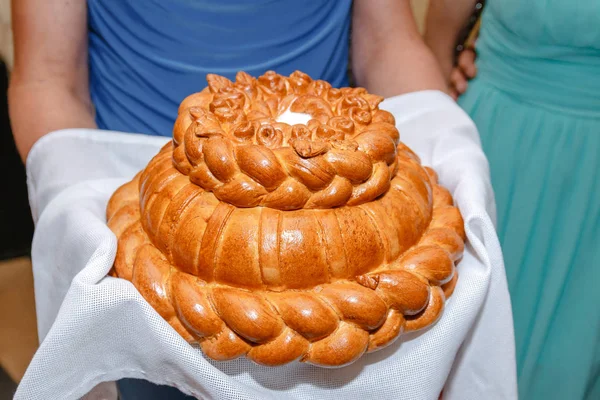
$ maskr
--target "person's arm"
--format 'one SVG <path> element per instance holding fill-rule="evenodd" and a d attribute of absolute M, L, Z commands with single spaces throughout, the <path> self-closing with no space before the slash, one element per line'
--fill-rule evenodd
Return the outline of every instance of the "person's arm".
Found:
<path fill-rule="evenodd" d="M 54 130 L 69 128 L 92 128 L 96 127 L 89 91 L 87 49 L 87 19 L 86 0 L 12 0 L 12 13 L 15 48 L 15 61 L 8 92 L 9 107 L 12 129 L 19 152 L 24 162 L 33 144 L 41 137 Z"/>
<path fill-rule="evenodd" d="M 427 14 L 424 38 L 427 45 L 431 48 L 441 67 L 443 75 L 449 82 L 452 70 L 454 66 L 454 53 L 457 43 L 458 37 L 474 10 L 477 0 L 430 0 L 429 8 Z"/>
<path fill-rule="evenodd" d="M 418 30 L 409 0 L 355 0 L 353 14 L 352 49 L 352 70 L 358 86 L 364 87 L 372 93 L 387 97 L 414 91 L 431 89 L 445 91 L 447 87 L 435 58 L 430 50 L 425 44 Z"/>

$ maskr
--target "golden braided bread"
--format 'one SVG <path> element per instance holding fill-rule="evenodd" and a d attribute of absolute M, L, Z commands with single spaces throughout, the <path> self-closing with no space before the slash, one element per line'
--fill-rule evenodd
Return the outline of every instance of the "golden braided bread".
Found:
<path fill-rule="evenodd" d="M 118 249 L 112 274 L 131 281 L 142 295 L 187 341 L 199 343 L 206 356 L 220 361 L 245 355 L 259 364 L 275 366 L 298 360 L 324 366 L 340 366 L 353 362 L 366 351 L 375 351 L 393 342 L 401 333 L 425 328 L 437 320 L 458 279 L 455 264 L 462 257 L 465 236 L 462 218 L 449 192 L 438 184 L 435 171 L 421 166 L 419 158 L 400 141 L 393 116 L 377 106 L 383 99 L 360 88 L 335 89 L 298 71 L 286 78 L 271 71 L 256 79 L 241 71 L 234 82 L 216 75 L 208 75 L 208 88 L 183 100 L 174 128 L 173 141 L 162 148 L 143 171 L 113 194 L 107 208 L 108 225 L 118 238 Z M 311 115 L 309 123 L 291 126 L 276 119 L 287 110 Z"/>

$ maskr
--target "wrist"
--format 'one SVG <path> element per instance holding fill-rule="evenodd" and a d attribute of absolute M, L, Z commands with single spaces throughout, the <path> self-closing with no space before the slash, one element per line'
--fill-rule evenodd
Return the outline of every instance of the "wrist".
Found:
<path fill-rule="evenodd" d="M 8 93 L 9 101 L 9 111 L 12 129 L 16 145 L 20 155 L 24 161 L 35 142 L 48 133 L 52 131 L 69 128 L 95 128 L 96 126 L 90 102 L 81 99 L 79 95 L 66 87 L 48 82 L 32 83 L 11 82 Z"/>
<path fill-rule="evenodd" d="M 452 35 L 443 35 L 439 39 L 435 36 L 441 36 L 430 32 L 425 32 L 424 40 L 427 45 L 435 57 L 440 67 L 443 76 L 446 82 L 449 82 L 450 74 L 454 66 L 454 56 L 455 44 L 453 40 L 447 40 Z"/>

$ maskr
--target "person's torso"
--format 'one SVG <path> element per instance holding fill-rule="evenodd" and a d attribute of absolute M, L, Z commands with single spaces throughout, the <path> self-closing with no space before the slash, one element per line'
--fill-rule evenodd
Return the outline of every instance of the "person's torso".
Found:
<path fill-rule="evenodd" d="M 347 73 L 351 0 L 315 0 L 307 1 L 285 0 L 88 0 L 90 89 L 97 115 L 96 119 L 100 128 L 170 136 L 179 103 L 189 94 L 202 90 L 206 85 L 205 74 L 214 73 L 233 79 L 238 71 L 242 70 L 256 76 L 270 70 L 287 75 L 299 69 L 314 78 L 327 80 L 335 86 L 347 86 Z"/>
<path fill-rule="evenodd" d="M 479 78 L 488 81 L 500 89 L 529 101 L 547 105 L 561 109 L 578 110 L 585 114 L 600 115 L 600 30 L 600 0 L 488 0 L 483 15 L 480 36 L 477 43 Z"/>

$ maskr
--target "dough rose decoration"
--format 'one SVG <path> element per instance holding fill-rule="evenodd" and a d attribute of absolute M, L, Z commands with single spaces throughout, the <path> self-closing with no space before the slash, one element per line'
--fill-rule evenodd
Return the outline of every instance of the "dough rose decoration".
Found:
<path fill-rule="evenodd" d="M 405 332 L 420 330 L 436 322 L 457 281 L 456 263 L 462 258 L 465 236 L 462 217 L 449 192 L 439 185 L 434 170 L 421 166 L 418 156 L 400 141 L 393 115 L 377 107 L 383 99 L 360 88 L 335 88 L 298 71 L 286 78 L 271 71 L 256 79 L 241 71 L 233 82 L 221 76 L 208 75 L 208 87 L 182 101 L 173 132 L 173 138 L 132 181 L 117 189 L 107 207 L 108 225 L 118 238 L 118 250 L 111 274 L 130 281 L 165 320 L 187 341 L 198 343 L 207 357 L 222 361 L 244 356 L 260 364 L 274 366 L 298 360 L 321 366 L 341 366 L 353 362 L 364 353 L 384 348 Z M 308 123 L 292 125 L 277 120 L 288 111 L 310 115 Z"/>

